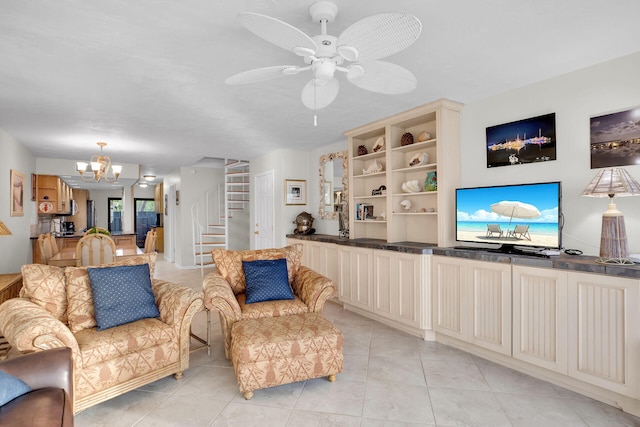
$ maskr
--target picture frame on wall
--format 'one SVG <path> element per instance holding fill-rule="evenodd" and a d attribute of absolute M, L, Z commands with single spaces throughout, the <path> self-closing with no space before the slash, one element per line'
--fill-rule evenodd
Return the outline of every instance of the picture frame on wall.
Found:
<path fill-rule="evenodd" d="M 10 216 L 24 216 L 24 201 L 25 175 L 15 170 L 11 169 L 10 172 L 10 193 L 11 197 L 10 208 L 11 206 Z"/>
<path fill-rule="evenodd" d="M 590 155 L 591 169 L 622 166 L 640 164 L 640 106 L 625 110 L 590 118 Z"/>
<path fill-rule="evenodd" d="M 542 115 L 486 128 L 486 140 L 487 168 L 503 166 L 510 166 L 556 160 L 556 138 L 555 113 Z"/>
<path fill-rule="evenodd" d="M 306 180 L 297 180 L 285 179 L 285 197 L 286 205 L 306 205 L 307 203 Z"/>

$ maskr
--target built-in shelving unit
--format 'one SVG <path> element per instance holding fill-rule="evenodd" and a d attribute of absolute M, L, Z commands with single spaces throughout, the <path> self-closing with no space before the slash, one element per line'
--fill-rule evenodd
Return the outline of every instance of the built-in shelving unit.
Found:
<path fill-rule="evenodd" d="M 410 241 L 433 244 L 439 246 L 451 246 L 455 239 L 455 188 L 459 186 L 460 179 L 459 154 L 459 115 L 463 104 L 442 99 L 345 132 L 348 138 L 350 201 L 350 237 L 383 239 L 389 242 Z M 361 219 L 357 211 L 362 204 L 373 205 L 373 218 Z M 425 180 L 429 174 L 437 176 L 437 191 L 425 191 Z M 403 182 L 418 181 L 420 192 L 405 192 L 402 188 Z M 402 136 L 407 132 L 414 136 L 414 144 L 402 145 Z M 429 159 L 411 166 L 412 160 L 424 152 Z M 428 132 L 429 138 L 424 141 L 417 142 L 420 132 Z M 381 138 L 384 138 L 384 149 L 373 152 L 374 147 L 380 145 Z M 359 155 L 357 149 L 363 145 L 367 150 L 367 154 Z M 373 195 L 374 190 L 380 190 L 383 186 L 387 189 L 381 194 Z M 382 170 L 374 173 L 376 166 L 381 166 Z"/>

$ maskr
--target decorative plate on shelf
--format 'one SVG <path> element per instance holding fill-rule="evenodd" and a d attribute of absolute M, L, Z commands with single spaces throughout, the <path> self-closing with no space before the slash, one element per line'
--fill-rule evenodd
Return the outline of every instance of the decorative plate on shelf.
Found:
<path fill-rule="evenodd" d="M 39 209 L 41 212 L 48 213 L 53 211 L 53 204 L 50 202 L 43 202 L 39 204 Z"/>

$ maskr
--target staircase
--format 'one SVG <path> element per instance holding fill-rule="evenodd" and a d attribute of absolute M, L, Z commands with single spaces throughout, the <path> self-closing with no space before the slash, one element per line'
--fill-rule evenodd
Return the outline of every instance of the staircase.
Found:
<path fill-rule="evenodd" d="M 205 192 L 191 207 L 194 264 L 199 265 L 203 276 L 205 265 L 212 265 L 211 250 L 215 248 L 223 248 L 228 249 L 229 223 L 233 218 L 233 212 L 246 209 L 249 205 L 250 183 L 249 162 L 245 161 L 225 159 L 225 184 L 219 184 Z"/>

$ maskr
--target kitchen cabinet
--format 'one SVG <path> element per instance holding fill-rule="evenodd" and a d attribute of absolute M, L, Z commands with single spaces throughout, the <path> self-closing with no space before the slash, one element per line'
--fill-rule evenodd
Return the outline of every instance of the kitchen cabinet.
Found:
<path fill-rule="evenodd" d="M 38 213 L 43 215 L 54 214 L 71 214 L 71 201 L 73 197 L 73 191 L 68 185 L 57 176 L 51 175 L 36 175 L 36 194 Z"/>
<path fill-rule="evenodd" d="M 155 212 L 161 214 L 165 213 L 164 212 L 164 200 L 163 183 L 159 183 L 154 186 L 154 200 Z"/>

